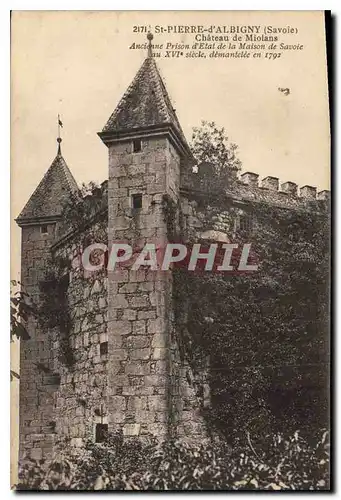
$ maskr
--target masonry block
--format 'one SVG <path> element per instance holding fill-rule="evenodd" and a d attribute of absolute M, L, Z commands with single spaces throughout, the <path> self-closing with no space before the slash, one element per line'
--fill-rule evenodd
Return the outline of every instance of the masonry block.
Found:
<path fill-rule="evenodd" d="M 131 350 L 130 355 L 130 357 L 133 361 L 134 359 L 139 360 L 146 360 L 150 358 L 151 351 L 150 348 L 145 348 L 141 349 L 137 349 Z"/>
<path fill-rule="evenodd" d="M 166 346 L 166 338 L 164 334 L 162 333 L 157 333 L 153 335 L 152 340 L 152 347 L 157 348 L 165 348 Z"/>
<path fill-rule="evenodd" d="M 126 408 L 126 398 L 122 396 L 110 396 L 109 399 L 109 403 L 113 409 L 117 410 L 118 411 L 124 411 Z"/>
<path fill-rule="evenodd" d="M 128 399 L 128 410 L 145 410 L 147 407 L 147 396 L 129 396 Z"/>
<path fill-rule="evenodd" d="M 133 362 L 128 362 L 125 366 L 125 373 L 128 375 L 145 375 L 150 373 L 150 364 L 148 363 L 139 363 L 135 361 Z"/>
<path fill-rule="evenodd" d="M 146 333 L 146 321 L 144 320 L 138 320 L 133 322 L 133 334 L 136 335 L 145 335 Z"/>
<path fill-rule="evenodd" d="M 133 424 L 125 424 L 123 428 L 123 435 L 126 436 L 138 436 L 140 432 L 141 424 L 135 423 Z"/>
<path fill-rule="evenodd" d="M 165 398 L 162 396 L 159 395 L 155 396 L 148 396 L 148 408 L 151 410 L 158 411 L 163 410 L 167 410 L 167 402 Z"/>
<path fill-rule="evenodd" d="M 115 321 L 111 321 L 109 322 L 110 330 L 116 335 L 127 335 L 131 333 L 132 331 L 132 322 L 127 320 L 119 320 Z"/>
<path fill-rule="evenodd" d="M 125 346 L 129 349 L 139 349 L 148 347 L 150 344 L 150 339 L 148 336 L 144 336 L 140 335 L 138 336 L 133 335 L 133 336 L 126 337 L 125 342 Z"/>

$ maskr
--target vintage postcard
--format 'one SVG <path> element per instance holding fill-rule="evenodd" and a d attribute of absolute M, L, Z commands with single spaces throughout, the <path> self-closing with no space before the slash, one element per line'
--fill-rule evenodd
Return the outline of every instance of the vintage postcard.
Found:
<path fill-rule="evenodd" d="M 330 372 L 329 332 L 330 190 L 330 124 L 328 74 L 328 13 L 317 11 L 13 11 L 11 21 L 11 155 L 12 165 L 11 368 L 11 484 L 17 490 L 329 490 Z"/>

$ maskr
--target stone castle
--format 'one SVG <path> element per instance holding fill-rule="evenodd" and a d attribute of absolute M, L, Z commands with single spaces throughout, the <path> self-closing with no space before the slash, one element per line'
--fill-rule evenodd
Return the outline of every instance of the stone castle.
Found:
<path fill-rule="evenodd" d="M 103 441 L 107 432 L 121 431 L 124 436 L 146 436 L 151 434 L 162 438 L 170 435 L 203 438 L 207 432 L 200 408 L 210 404 L 204 366 L 201 379 L 194 376 L 188 363 L 182 358 L 173 325 L 172 292 L 172 273 L 125 270 L 119 273 L 104 270 L 88 275 L 77 263 L 80 246 L 91 243 L 99 233 L 105 241 L 125 241 L 136 244 L 155 239 L 167 241 L 168 229 L 163 207 L 165 197 L 177 208 L 173 216 L 175 225 L 185 238 L 194 234 L 197 238 L 228 234 L 230 230 L 223 213 L 210 227 L 204 226 L 205 207 L 195 201 L 196 190 L 191 180 L 194 159 L 150 49 L 147 57 L 99 136 L 109 152 L 109 176 L 100 188 L 100 203 L 96 205 L 87 225 L 72 227 L 63 221 L 63 207 L 69 202 L 79 198 L 79 188 L 62 155 L 59 139 L 57 156 L 17 219 L 22 231 L 21 283 L 36 305 L 44 308 L 47 302 L 40 283 L 47 283 L 45 293 L 53 295 L 55 289 L 53 279 L 47 276 L 54 262 L 69 262 L 62 271 L 55 302 L 61 317 L 47 328 L 34 317 L 27 322 L 31 339 L 20 343 L 20 458 L 28 453 L 32 458 L 51 457 L 57 448 L 65 443 L 80 447 L 86 440 Z M 259 183 L 257 174 L 247 171 L 225 189 L 225 197 L 239 209 L 237 225 L 242 223 L 248 203 L 262 200 L 275 206 L 301 210 L 330 196 L 326 190 L 316 194 L 316 188 L 304 185 L 297 194 L 297 185 L 291 182 L 280 184 L 276 177 L 267 177 Z M 71 318 L 68 327 L 63 322 L 63 310 Z M 199 398 L 197 388 L 201 383 L 201 389 Z M 80 203 L 88 204 L 85 197 Z"/>

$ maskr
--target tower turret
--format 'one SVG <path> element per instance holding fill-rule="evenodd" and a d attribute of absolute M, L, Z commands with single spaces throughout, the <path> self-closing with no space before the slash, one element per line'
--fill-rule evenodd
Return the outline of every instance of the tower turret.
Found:
<path fill-rule="evenodd" d="M 109 246 L 116 241 L 130 244 L 135 250 L 149 242 L 159 245 L 166 244 L 168 235 L 163 203 L 166 198 L 177 207 L 180 194 L 180 170 L 184 162 L 192 162 L 192 155 L 152 53 L 151 37 L 149 33 L 148 55 L 99 136 L 109 150 L 108 208 L 109 231 Z M 178 364 L 173 362 L 174 346 L 172 331 L 172 272 L 128 269 L 108 272 L 108 350 L 109 358 L 108 375 L 109 431 L 121 429 L 125 436 L 151 433 L 161 438 L 174 429 L 170 422 L 176 423 L 175 410 L 179 394 L 175 391 Z M 178 215 L 174 214 L 174 225 Z"/>
<path fill-rule="evenodd" d="M 54 160 L 22 211 L 16 221 L 22 230 L 21 271 L 21 284 L 39 309 L 40 303 L 40 282 L 44 279 L 50 256 L 50 248 L 55 240 L 56 226 L 61 217 L 63 205 L 72 194 L 78 191 L 77 185 L 61 153 L 61 138 L 57 137 L 58 147 L 57 154 Z M 34 318 L 30 318 L 27 327 L 30 339 L 20 343 L 20 447 L 19 454 L 22 459 L 24 453 L 28 452 L 32 457 L 37 459 L 51 455 L 53 446 L 54 435 L 51 426 L 53 419 L 53 384 L 41 367 L 48 368 L 49 353 L 51 349 L 50 340 L 47 334 Z"/>

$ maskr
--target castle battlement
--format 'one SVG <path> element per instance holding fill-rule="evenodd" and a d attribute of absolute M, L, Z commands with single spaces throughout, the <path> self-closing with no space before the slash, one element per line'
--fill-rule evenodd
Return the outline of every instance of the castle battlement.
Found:
<path fill-rule="evenodd" d="M 259 180 L 259 174 L 249 171 L 242 173 L 238 176 L 227 186 L 225 191 L 227 196 L 232 199 L 241 203 L 267 203 L 275 207 L 297 210 L 312 210 L 315 206 L 318 211 L 320 206 L 330 200 L 330 191 L 326 190 L 317 191 L 316 187 L 305 185 L 299 188 L 297 184 L 291 181 L 281 182 L 278 177 L 268 176 Z"/>
<path fill-rule="evenodd" d="M 309 185 L 305 185 L 299 188 L 297 184 L 291 181 L 288 181 L 280 183 L 279 177 L 269 176 L 259 179 L 259 174 L 249 171 L 243 172 L 239 174 L 231 170 L 231 175 L 222 180 L 215 179 L 215 169 L 213 164 L 208 161 L 198 165 L 198 172 L 193 172 L 185 171 L 181 173 L 181 193 L 185 196 L 205 198 L 214 196 L 214 193 L 223 190 L 228 198 L 243 204 L 248 203 L 266 203 L 275 207 L 297 210 L 312 210 L 317 209 L 330 200 L 330 191 L 324 190 L 317 192 L 317 188 Z"/>
<path fill-rule="evenodd" d="M 262 179 L 259 185 L 259 174 L 248 171 L 240 174 L 240 182 L 252 188 L 258 188 L 270 191 L 279 195 L 291 196 L 303 200 L 301 201 L 310 200 L 328 200 L 330 196 L 330 191 L 326 190 L 323 190 L 317 193 L 317 188 L 313 186 L 305 185 L 299 188 L 299 195 L 298 192 L 298 185 L 291 181 L 287 181 L 280 184 L 278 177 L 268 176 Z"/>

